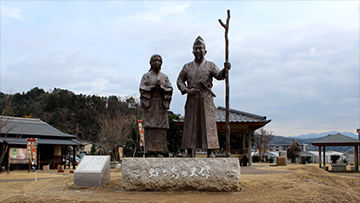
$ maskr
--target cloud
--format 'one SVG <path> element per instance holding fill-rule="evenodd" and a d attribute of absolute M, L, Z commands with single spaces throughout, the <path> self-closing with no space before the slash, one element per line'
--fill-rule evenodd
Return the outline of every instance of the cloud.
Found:
<path fill-rule="evenodd" d="M 68 85 L 69 88 L 74 89 L 90 89 L 93 91 L 91 92 L 96 92 L 101 93 L 107 90 L 109 87 L 110 82 L 109 79 L 99 77 L 101 78 L 95 78 L 94 80 L 86 82 L 82 82 L 71 84 Z"/>
<path fill-rule="evenodd" d="M 174 93 L 171 108 L 172 112 L 183 114 L 186 95 L 181 95 L 176 86 L 176 79 L 184 63 L 194 60 L 191 51 L 194 40 L 200 34 L 205 40 L 208 52 L 205 58 L 214 62 L 222 69 L 224 58 L 224 30 L 216 20 L 226 18 L 226 9 L 231 8 L 230 33 L 230 60 L 232 67 L 230 74 L 230 107 L 236 109 L 266 116 L 273 121 L 268 126 L 275 134 L 290 135 L 297 135 L 309 130 L 325 129 L 330 130 L 344 129 L 348 131 L 358 125 L 359 99 L 359 2 L 259 2 L 229 1 L 222 2 L 212 1 L 171 2 L 167 1 L 109 1 L 101 4 L 93 1 L 69 2 L 40 2 L 36 4 L 19 1 L 12 3 L 2 2 L 1 15 L 24 19 L 23 12 L 31 21 L 18 22 L 6 17 L 2 19 L 1 58 L 1 91 L 12 90 L 16 92 L 27 91 L 36 86 L 47 90 L 56 87 L 68 89 L 77 93 L 102 95 L 138 96 L 138 88 L 142 74 L 148 71 L 150 55 L 158 52 L 163 58 L 164 63 L 161 70 L 168 75 L 173 85 Z M 225 92 L 224 81 L 214 81 L 215 105 L 225 106 Z M 6 14 L 4 5 L 13 8 L 13 14 Z"/>
<path fill-rule="evenodd" d="M 7 17 L 19 20 L 24 20 L 24 16 L 22 14 L 21 10 L 17 8 L 12 7 L 4 5 L 1 5 L 1 15 Z"/>
<path fill-rule="evenodd" d="M 135 17 L 134 18 L 138 19 L 139 16 L 140 18 L 141 19 L 151 21 L 156 21 L 167 20 L 165 19 L 172 16 L 176 16 L 178 17 L 184 14 L 189 7 L 189 4 L 186 2 L 180 2 L 182 3 L 176 2 L 160 2 L 162 1 L 154 3 L 155 2 L 145 2 L 145 6 L 146 10 L 145 11 L 137 12 Z"/>

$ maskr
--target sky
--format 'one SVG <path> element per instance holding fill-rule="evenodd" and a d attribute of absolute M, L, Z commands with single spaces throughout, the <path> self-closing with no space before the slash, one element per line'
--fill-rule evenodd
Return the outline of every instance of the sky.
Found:
<path fill-rule="evenodd" d="M 0 71 L 0 92 L 11 94 L 26 92 L 37 86 L 49 92 L 56 88 L 67 89 L 77 94 L 95 95 L 102 96 L 139 97 L 139 85 L 142 75 L 148 71 L 150 57 L 154 54 L 160 54 L 163 59 L 162 71 L 169 77 L 174 89 L 170 110 L 177 114 L 184 115 L 184 107 L 186 96 L 181 94 L 176 85 L 177 77 L 183 65 L 193 60 L 192 47 L 194 40 L 200 35 L 205 41 L 207 50 L 206 59 L 215 62 L 219 68 L 223 68 L 225 53 L 224 29 L 217 20 L 226 21 L 226 12 L 229 8 L 231 13 L 229 33 L 229 56 L 232 67 L 230 71 L 230 108 L 268 117 L 272 121 L 264 127 L 275 135 L 290 136 L 331 131 L 354 132 L 360 127 L 360 82 L 359 1 L 115 1 L 75 1 L 69 0 L 55 1 L 13 1 L 1 0 Z M 213 90 L 217 95 L 214 99 L 215 106 L 225 106 L 225 82 L 214 80 Z"/>

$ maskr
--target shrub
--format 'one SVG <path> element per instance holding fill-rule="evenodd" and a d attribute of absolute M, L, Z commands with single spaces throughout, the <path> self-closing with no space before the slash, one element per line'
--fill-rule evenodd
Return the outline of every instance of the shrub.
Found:
<path fill-rule="evenodd" d="M 301 156 L 300 159 L 300 163 L 303 164 L 311 163 L 311 156 Z"/>
<path fill-rule="evenodd" d="M 274 163 L 274 158 L 272 157 L 269 158 L 269 163 Z"/>
<path fill-rule="evenodd" d="M 337 163 L 337 160 L 341 157 L 338 155 L 331 155 L 331 160 L 333 164 Z"/>
<path fill-rule="evenodd" d="M 260 161 L 260 157 L 256 155 L 255 154 L 252 158 L 253 163 L 259 162 Z"/>

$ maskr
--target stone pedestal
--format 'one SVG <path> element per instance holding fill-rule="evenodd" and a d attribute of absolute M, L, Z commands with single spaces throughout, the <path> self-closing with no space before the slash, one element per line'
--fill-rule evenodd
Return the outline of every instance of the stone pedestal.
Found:
<path fill-rule="evenodd" d="M 78 186 L 89 186 L 100 187 L 105 184 L 110 182 L 110 156 L 84 156 L 74 173 L 74 184 Z"/>
<path fill-rule="evenodd" d="M 215 191 L 240 191 L 240 166 L 237 158 L 124 158 L 122 165 L 122 186 L 124 190 L 133 191 L 152 190 L 152 191 L 175 190 L 192 190 Z"/>

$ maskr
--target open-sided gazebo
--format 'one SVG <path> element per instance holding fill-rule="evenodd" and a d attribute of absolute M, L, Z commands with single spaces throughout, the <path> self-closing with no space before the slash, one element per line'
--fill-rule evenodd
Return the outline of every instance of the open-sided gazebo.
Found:
<path fill-rule="evenodd" d="M 323 138 L 313 142 L 311 144 L 319 147 L 319 165 L 320 169 L 322 166 L 321 159 L 322 161 L 321 154 L 321 147 L 323 151 L 323 166 L 325 166 L 325 147 L 328 146 L 354 146 L 355 158 L 355 171 L 359 171 L 359 160 L 358 151 L 360 144 L 360 140 L 357 140 L 353 138 L 338 133 L 333 135 L 329 135 Z"/>

